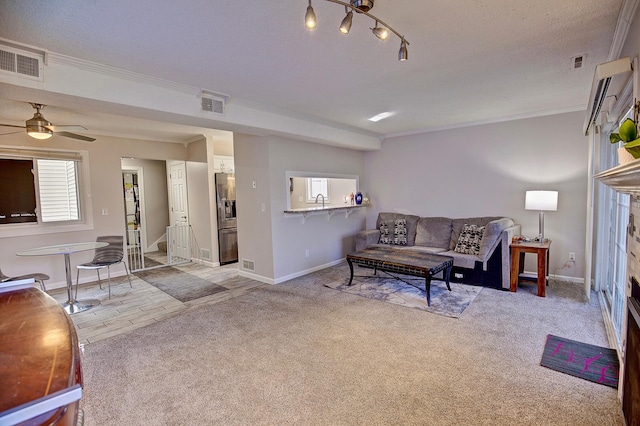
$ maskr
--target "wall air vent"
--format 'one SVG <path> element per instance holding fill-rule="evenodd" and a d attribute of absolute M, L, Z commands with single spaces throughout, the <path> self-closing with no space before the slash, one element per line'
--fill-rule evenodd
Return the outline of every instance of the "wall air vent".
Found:
<path fill-rule="evenodd" d="M 220 99 L 211 97 L 202 97 L 202 110 L 208 112 L 212 112 L 220 114 L 224 114 L 224 101 Z"/>
<path fill-rule="evenodd" d="M 251 260 L 243 259 L 242 262 L 242 268 L 246 270 L 255 271 L 255 262 Z"/>
<path fill-rule="evenodd" d="M 201 107 L 202 111 L 209 112 L 217 114 L 224 114 L 226 104 L 231 96 L 202 89 L 200 92 L 199 96 L 201 99 Z"/>
<path fill-rule="evenodd" d="M 211 260 L 211 253 L 209 249 L 207 249 L 201 248 L 200 251 L 201 256 L 200 254 L 201 259 L 206 260 Z"/>
<path fill-rule="evenodd" d="M 35 53 L 28 52 L 2 45 L 0 45 L 0 73 L 13 75 L 40 81 L 43 81 L 43 64 L 44 54 L 40 55 Z"/>

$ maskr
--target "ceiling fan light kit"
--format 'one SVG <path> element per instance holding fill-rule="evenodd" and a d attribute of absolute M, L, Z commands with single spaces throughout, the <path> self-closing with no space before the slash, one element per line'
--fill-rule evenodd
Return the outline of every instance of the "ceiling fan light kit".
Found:
<path fill-rule="evenodd" d="M 347 13 L 345 17 L 342 21 L 339 27 L 340 32 L 344 34 L 348 34 L 351 28 L 353 16 L 353 11 L 367 16 L 375 21 L 375 28 L 370 28 L 375 36 L 382 40 L 387 40 L 390 31 L 400 38 L 401 42 L 400 49 L 398 55 L 399 62 L 408 60 L 408 51 L 407 47 L 410 43 L 406 40 L 404 36 L 399 33 L 392 27 L 368 12 L 374 7 L 374 0 L 352 0 L 348 3 L 338 0 L 324 0 L 329 2 L 339 4 L 344 6 Z M 312 0 L 310 0 L 306 10 L 305 19 L 305 26 L 310 30 L 316 28 L 317 24 L 316 16 L 312 6 Z"/>
<path fill-rule="evenodd" d="M 91 142 L 95 141 L 95 139 L 90 137 L 64 131 L 61 130 L 64 128 L 74 128 L 78 127 L 85 130 L 87 129 L 82 126 L 74 125 L 62 125 L 54 126 L 50 121 L 46 120 L 40 111 L 45 107 L 45 105 L 36 103 L 29 103 L 36 111 L 33 117 L 25 122 L 25 126 L 21 126 L 6 124 L 0 124 L 0 126 L 5 127 L 24 128 L 30 137 L 40 140 L 48 139 L 55 133 L 61 136 Z"/>
<path fill-rule="evenodd" d="M 52 130 L 49 129 L 45 126 L 51 126 L 51 123 L 44 118 L 40 112 L 40 111 L 44 106 L 40 104 L 36 104 L 32 103 L 31 105 L 36 109 L 36 112 L 32 118 L 26 121 L 26 128 L 27 134 L 33 138 L 37 139 L 42 140 L 50 138 L 53 134 Z"/>

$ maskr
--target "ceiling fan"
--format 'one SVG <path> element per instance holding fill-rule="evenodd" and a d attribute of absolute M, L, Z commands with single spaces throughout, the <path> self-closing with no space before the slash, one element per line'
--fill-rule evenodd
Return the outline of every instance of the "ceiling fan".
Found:
<path fill-rule="evenodd" d="M 36 111 L 33 117 L 25 122 L 26 126 L 20 126 L 0 123 L 0 126 L 7 127 L 22 128 L 26 129 L 28 135 L 37 139 L 48 139 L 54 134 L 65 137 L 91 142 L 95 141 L 96 139 L 89 137 L 69 132 L 65 130 L 77 130 L 75 131 L 89 130 L 80 125 L 54 125 L 45 118 L 40 112 L 46 105 L 35 103 L 29 103 Z M 13 134 L 18 132 L 8 133 L 6 134 Z"/>

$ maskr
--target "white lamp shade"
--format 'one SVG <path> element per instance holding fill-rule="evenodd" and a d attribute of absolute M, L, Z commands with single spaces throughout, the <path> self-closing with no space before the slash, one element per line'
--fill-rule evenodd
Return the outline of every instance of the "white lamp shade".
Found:
<path fill-rule="evenodd" d="M 558 193 L 557 191 L 551 191 L 536 190 L 532 191 L 526 191 L 525 205 L 525 209 L 529 210 L 548 211 L 557 211 Z"/>

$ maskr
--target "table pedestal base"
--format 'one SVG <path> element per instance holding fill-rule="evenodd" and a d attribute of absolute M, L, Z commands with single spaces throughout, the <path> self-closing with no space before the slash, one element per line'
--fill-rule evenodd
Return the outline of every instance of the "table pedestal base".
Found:
<path fill-rule="evenodd" d="M 87 299 L 85 300 L 79 300 L 66 302 L 62 304 L 63 309 L 70 315 L 84 311 L 92 308 L 100 304 L 100 301 L 97 299 Z"/>

